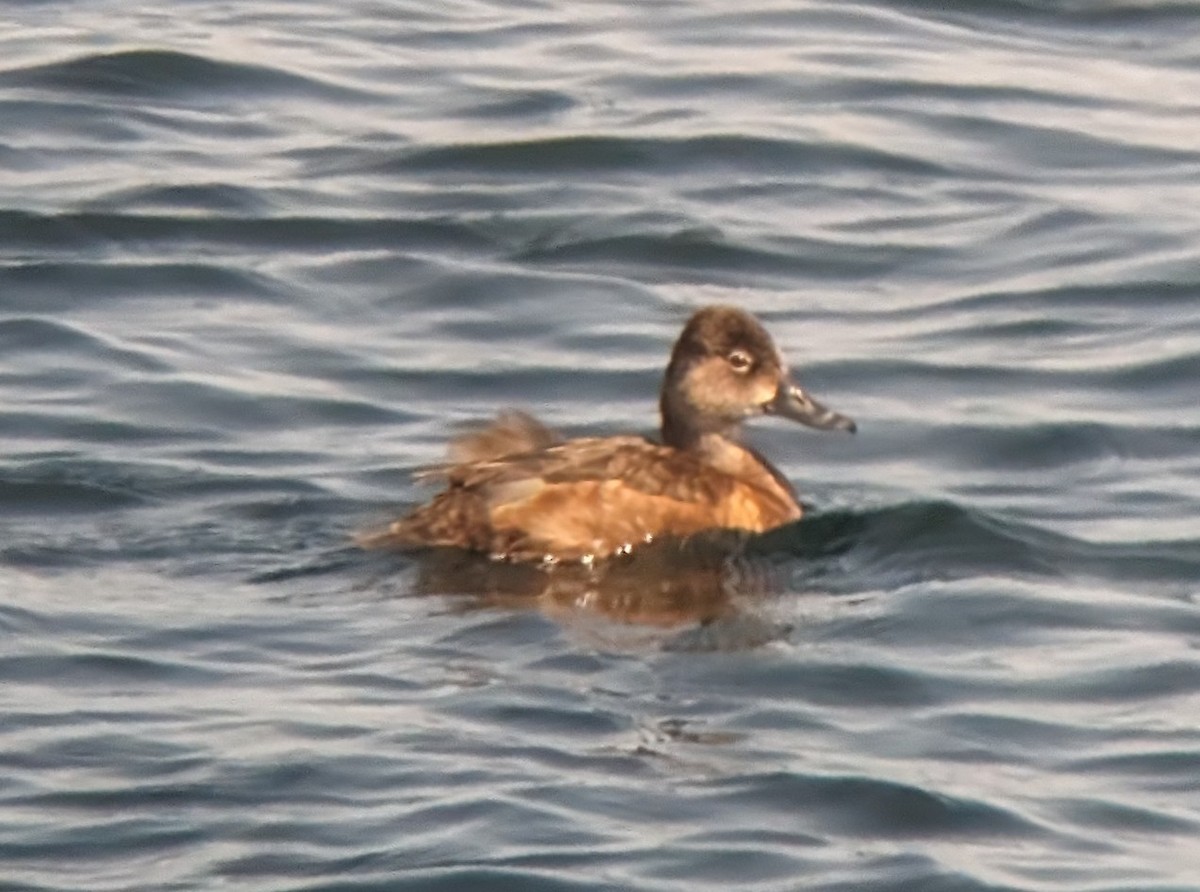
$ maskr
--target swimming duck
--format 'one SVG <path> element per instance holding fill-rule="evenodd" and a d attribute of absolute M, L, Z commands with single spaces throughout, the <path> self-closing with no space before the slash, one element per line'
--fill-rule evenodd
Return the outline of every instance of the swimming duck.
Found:
<path fill-rule="evenodd" d="M 660 392 L 661 431 L 659 442 L 638 436 L 589 437 L 566 441 L 527 414 L 504 412 L 491 426 L 452 443 L 447 463 L 420 475 L 444 481 L 446 488 L 429 502 L 379 532 L 361 537 L 362 546 L 410 549 L 448 545 L 514 561 L 591 561 L 624 553 L 659 538 L 685 538 L 704 531 L 731 530 L 758 533 L 801 518 L 802 510 L 792 486 L 764 457 L 740 441 L 741 423 L 758 415 L 775 415 L 823 430 L 856 431 L 854 421 L 821 405 L 788 377 L 786 365 L 768 333 L 752 315 L 732 306 L 709 306 L 694 312 L 674 345 Z"/>

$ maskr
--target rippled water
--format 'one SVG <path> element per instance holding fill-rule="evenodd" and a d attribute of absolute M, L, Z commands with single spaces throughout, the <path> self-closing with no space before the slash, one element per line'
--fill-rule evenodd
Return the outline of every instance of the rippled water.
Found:
<path fill-rule="evenodd" d="M 708 2 L 178 3 L 142 7 L 110 2 L 6 4 L 0 44 L 0 887 L 17 890 L 362 889 L 1200 890 L 1200 97 L 1200 6 L 1189 2 Z M 853 441 L 762 423 L 753 439 L 805 493 L 810 518 L 767 537 L 743 566 L 639 566 L 613 584 L 619 608 L 594 610 L 594 579 L 528 577 L 513 569 L 357 553 L 349 536 L 426 495 L 408 479 L 465 422 L 519 404 L 572 433 L 650 429 L 665 352 L 690 309 L 719 300 L 758 312 L 813 391 L 860 422 Z"/>

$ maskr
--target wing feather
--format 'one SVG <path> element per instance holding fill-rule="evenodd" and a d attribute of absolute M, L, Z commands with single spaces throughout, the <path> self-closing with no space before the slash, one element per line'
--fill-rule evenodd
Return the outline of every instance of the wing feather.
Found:
<path fill-rule="evenodd" d="M 485 460 L 460 463 L 444 468 L 444 476 L 450 485 L 485 492 L 489 501 L 494 501 L 498 492 L 528 493 L 520 484 L 536 480 L 540 485 L 575 484 L 616 480 L 642 494 L 680 501 L 711 504 L 726 495 L 733 484 L 732 478 L 715 474 L 697 458 L 635 436 L 579 439 L 531 451 Z"/>
<path fill-rule="evenodd" d="M 584 438 L 567 441 L 524 413 L 505 413 L 487 428 L 458 440 L 451 448 L 450 461 L 422 474 L 443 480 L 447 487 L 429 503 L 363 542 L 379 546 L 453 545 L 524 560 L 549 555 L 564 558 L 608 555 L 660 536 L 684 537 L 716 527 L 758 531 L 788 519 L 789 506 L 775 501 L 755 485 L 718 471 L 694 455 L 635 436 Z"/>

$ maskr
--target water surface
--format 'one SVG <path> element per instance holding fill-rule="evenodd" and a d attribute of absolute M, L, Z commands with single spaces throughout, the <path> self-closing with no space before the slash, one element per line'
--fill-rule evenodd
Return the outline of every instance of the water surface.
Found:
<path fill-rule="evenodd" d="M 1200 409 L 1200 8 L 1191 3 L 714 3 L 201 3 L 142 8 L 109 2 L 10 4 L 0 32 L 0 746 L 0 885 L 16 890 L 340 889 L 1200 890 L 1200 656 Z M 350 536 L 428 495 L 409 479 L 464 423 L 519 404 L 572 434 L 654 429 L 657 381 L 672 339 L 693 308 L 721 300 L 760 314 L 808 387 L 861 424 L 854 440 L 764 422 L 752 434 L 812 506 L 807 520 L 767 537 L 742 564 L 647 567 L 618 580 L 624 611 L 595 611 L 587 577 L 540 588 L 512 570 L 357 553 Z"/>

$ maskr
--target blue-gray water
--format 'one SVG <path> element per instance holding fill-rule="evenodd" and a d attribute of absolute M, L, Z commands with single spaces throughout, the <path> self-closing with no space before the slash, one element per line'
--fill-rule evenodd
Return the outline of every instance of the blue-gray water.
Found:
<path fill-rule="evenodd" d="M 755 889 L 760 890 L 1200 890 L 1200 6 L 1190 2 L 579 2 L 98 2 L 4 3 L 0 45 L 0 889 L 13 890 Z M 650 429 L 665 352 L 692 307 L 720 300 L 760 313 L 811 390 L 860 422 L 854 439 L 763 422 L 752 438 L 802 490 L 811 518 L 774 536 L 752 567 L 732 567 L 714 591 L 686 573 L 625 579 L 625 596 L 650 600 L 671 582 L 678 621 L 626 622 L 591 609 L 586 580 L 560 597 L 520 597 L 486 566 L 459 573 L 349 548 L 350 536 L 427 495 L 408 478 L 465 422 L 519 404 L 572 433 Z M 688 620 L 689 601 L 729 596 L 737 609 L 707 625 Z"/>

